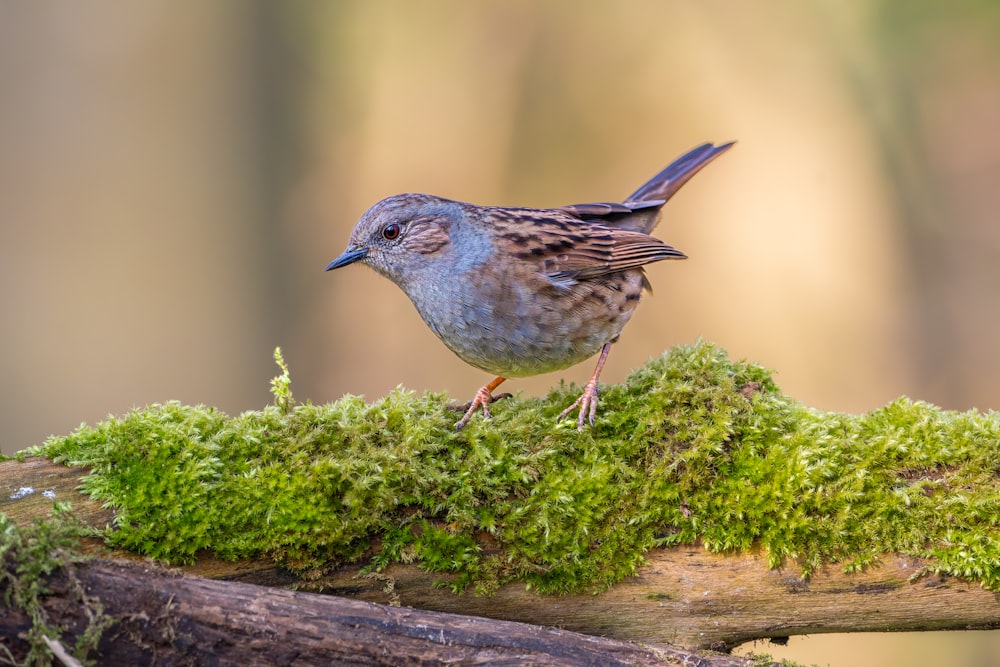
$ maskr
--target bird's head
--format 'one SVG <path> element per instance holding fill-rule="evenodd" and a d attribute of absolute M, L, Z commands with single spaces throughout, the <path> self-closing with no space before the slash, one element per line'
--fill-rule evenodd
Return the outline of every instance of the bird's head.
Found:
<path fill-rule="evenodd" d="M 325 268 L 329 271 L 357 262 L 366 264 L 405 289 L 408 281 L 413 275 L 436 263 L 440 264 L 451 251 L 451 232 L 463 219 L 463 205 L 458 202 L 422 194 L 400 194 L 381 200 L 364 213 L 353 229 L 348 245 L 341 255 Z"/>

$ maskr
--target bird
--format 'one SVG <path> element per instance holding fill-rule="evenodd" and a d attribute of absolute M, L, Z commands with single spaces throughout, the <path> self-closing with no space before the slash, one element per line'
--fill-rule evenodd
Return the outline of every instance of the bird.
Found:
<path fill-rule="evenodd" d="M 598 379 L 611 349 L 638 304 L 643 290 L 652 289 L 642 267 L 652 262 L 687 258 L 683 252 L 650 235 L 659 220 L 662 206 L 696 173 L 732 146 L 731 142 L 716 145 L 707 142 L 682 155 L 619 203 L 604 202 L 577 204 L 545 209 L 484 206 L 418 193 L 397 194 L 378 201 L 361 216 L 352 231 L 346 249 L 326 266 L 326 272 L 356 263 L 365 264 L 396 284 L 407 295 L 428 327 L 463 361 L 496 377 L 476 392 L 455 428 L 462 429 L 479 410 L 489 420 L 494 390 L 508 378 L 525 377 L 565 369 L 600 353 L 595 370 L 578 398 L 558 416 L 559 423 L 576 410 L 578 431 L 595 423 L 598 398 Z"/>

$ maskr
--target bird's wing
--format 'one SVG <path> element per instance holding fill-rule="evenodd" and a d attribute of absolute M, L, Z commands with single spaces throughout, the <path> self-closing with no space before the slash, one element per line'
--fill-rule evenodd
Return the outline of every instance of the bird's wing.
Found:
<path fill-rule="evenodd" d="M 583 233 L 574 236 L 572 246 L 551 254 L 543 259 L 543 273 L 552 282 L 559 283 L 592 279 L 605 275 L 638 268 L 653 262 L 669 259 L 682 259 L 686 256 L 680 251 L 651 236 L 638 232 L 598 225 L 586 225 Z"/>
<path fill-rule="evenodd" d="M 529 263 L 552 283 L 563 286 L 613 273 L 639 268 L 649 263 L 669 259 L 680 259 L 685 257 L 684 253 L 645 233 L 595 223 L 569 214 L 563 209 L 538 210 L 532 209 L 492 209 L 493 232 L 505 253 L 515 259 Z"/>

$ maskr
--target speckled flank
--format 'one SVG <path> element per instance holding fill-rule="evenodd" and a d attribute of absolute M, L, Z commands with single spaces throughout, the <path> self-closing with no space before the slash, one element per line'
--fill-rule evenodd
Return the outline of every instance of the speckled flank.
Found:
<path fill-rule="evenodd" d="M 569 367 L 596 354 L 604 344 L 615 339 L 628 321 L 639 301 L 643 279 L 641 269 L 579 283 L 563 288 L 552 285 L 542 274 L 523 264 L 511 264 L 506 274 L 499 274 L 491 268 L 470 271 L 456 290 L 456 297 L 445 304 L 437 304 L 421 311 L 432 330 L 459 356 L 468 363 L 491 373 L 506 377 L 523 377 Z"/>

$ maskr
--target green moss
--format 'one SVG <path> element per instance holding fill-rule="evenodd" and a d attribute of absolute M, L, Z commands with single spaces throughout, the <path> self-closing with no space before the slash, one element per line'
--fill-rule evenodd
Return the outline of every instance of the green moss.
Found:
<path fill-rule="evenodd" d="M 276 405 L 230 418 L 209 407 L 156 404 L 49 441 L 34 452 L 68 464 L 92 466 L 83 490 L 117 509 L 117 523 L 105 535 L 112 544 L 173 562 L 189 562 L 204 548 L 226 558 L 266 557 L 310 575 L 349 561 L 370 562 L 376 568 L 401 560 L 451 574 L 451 586 L 486 591 L 512 580 L 546 592 L 598 590 L 636 571 L 650 547 L 700 542 L 712 551 L 763 549 L 773 566 L 794 559 L 806 575 L 824 563 L 837 562 L 849 570 L 864 567 L 888 551 L 930 558 L 936 571 L 969 577 L 1000 591 L 1000 415 L 952 412 L 904 399 L 862 416 L 819 412 L 782 395 L 765 368 L 732 360 L 710 343 L 674 348 L 631 375 L 624 384 L 603 387 L 597 427 L 579 434 L 572 423 L 554 423 L 559 411 L 575 397 L 576 388 L 561 386 L 542 399 L 515 398 L 496 404 L 492 422 L 477 418 L 458 434 L 444 395 L 396 391 L 372 404 L 350 395 L 328 405 L 293 404 L 286 372 L 274 382 Z"/>
<path fill-rule="evenodd" d="M 780 664 L 783 667 L 806 667 L 804 664 L 789 660 L 775 661 L 769 654 L 751 653 L 746 656 L 750 663 L 754 667 L 773 667 Z"/>
<path fill-rule="evenodd" d="M 115 622 L 105 614 L 99 601 L 87 595 L 75 574 L 74 565 L 86 559 L 77 549 L 81 535 L 90 535 L 93 531 L 76 520 L 71 514 L 68 505 L 55 503 L 53 517 L 20 527 L 0 512 L 0 586 L 6 606 L 21 609 L 31 618 L 31 626 L 25 633 L 28 649 L 22 661 L 18 661 L 4 644 L 0 643 L 0 663 L 14 665 L 48 665 L 53 663 L 53 655 L 45 640 L 60 640 L 63 629 L 50 622 L 42 600 L 50 593 L 47 582 L 52 575 L 59 572 L 64 574 L 72 601 L 85 611 L 87 622 L 69 652 L 84 664 L 94 664 L 86 658 L 90 652 L 96 650 L 102 632 Z"/>

